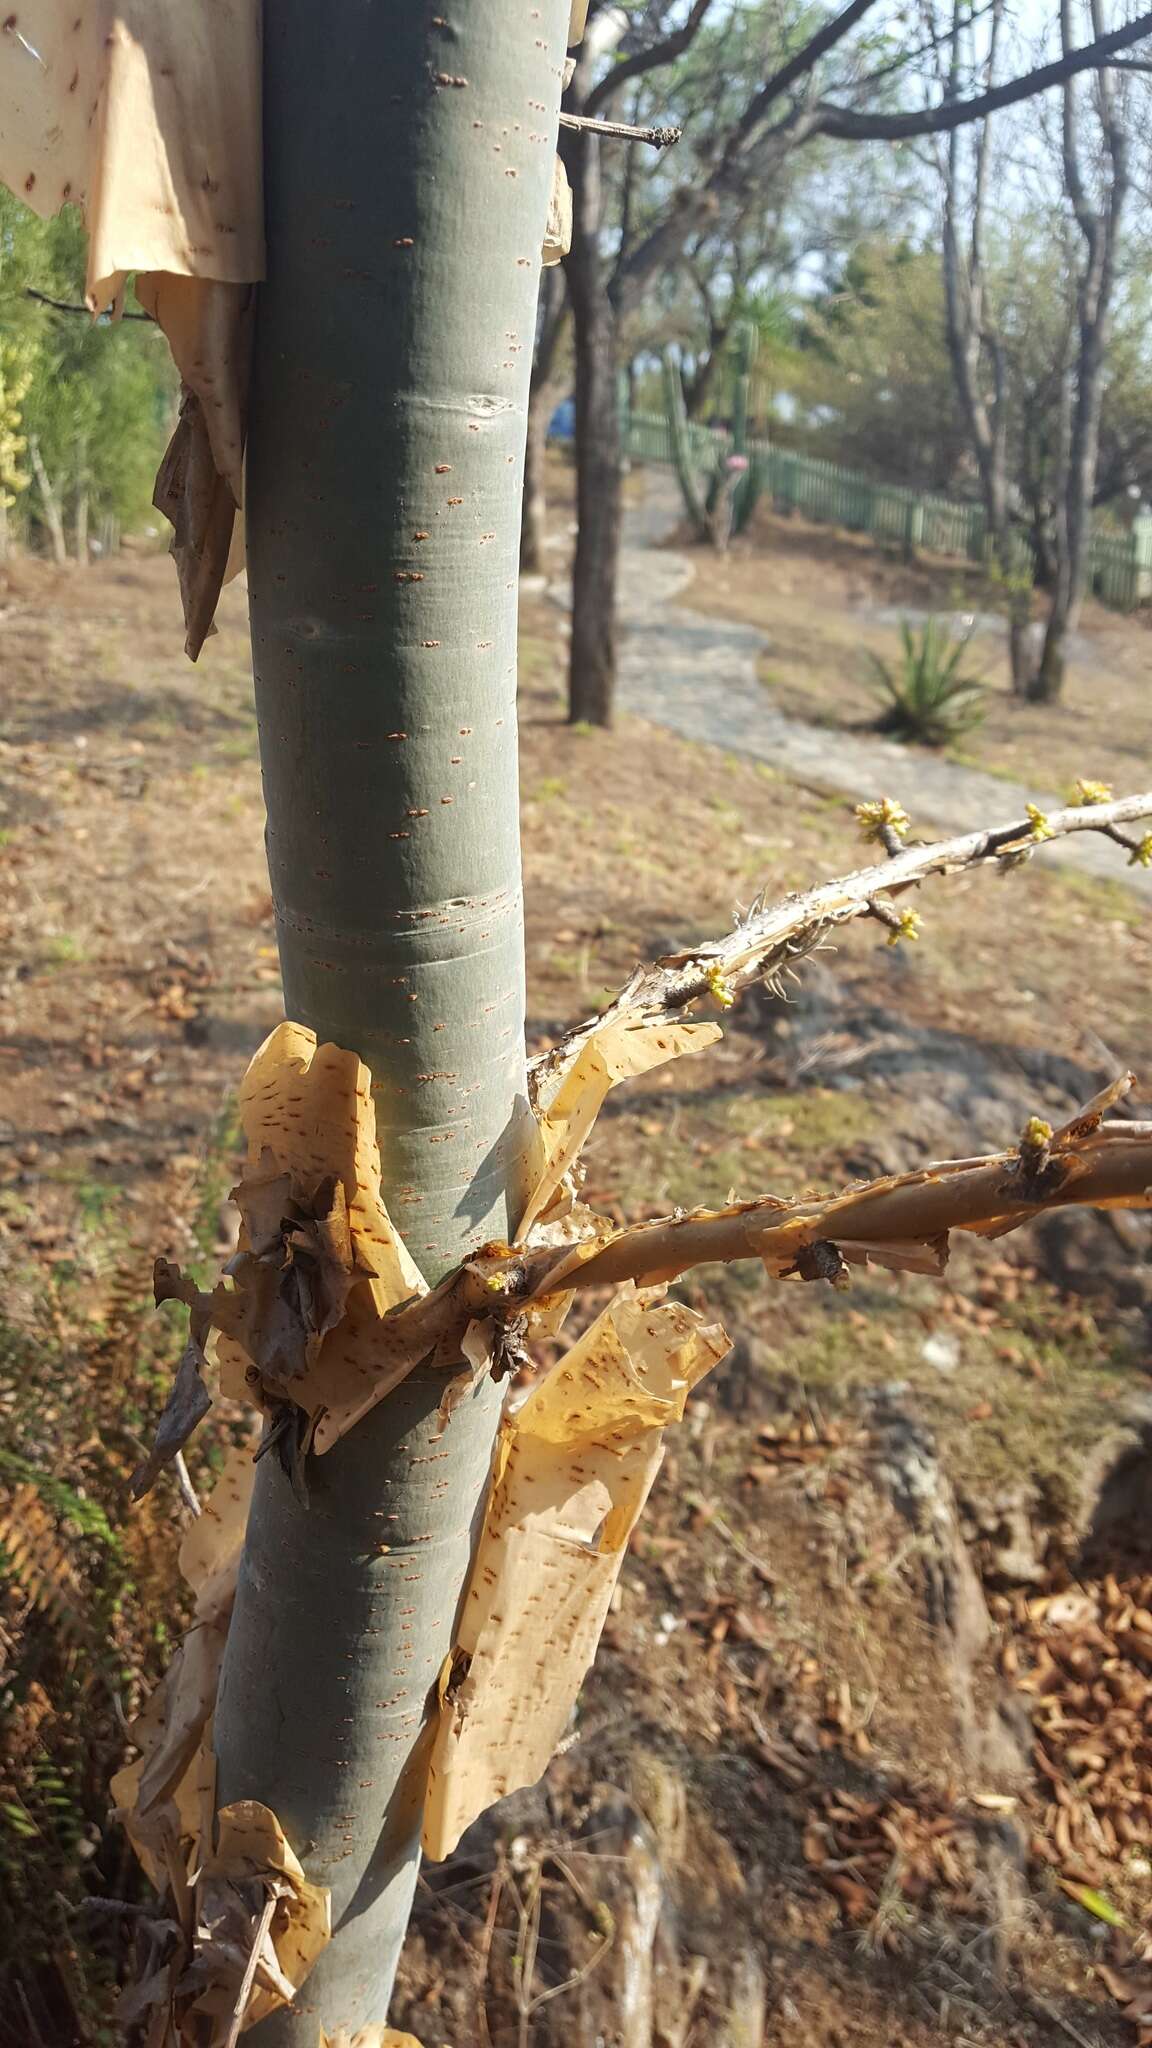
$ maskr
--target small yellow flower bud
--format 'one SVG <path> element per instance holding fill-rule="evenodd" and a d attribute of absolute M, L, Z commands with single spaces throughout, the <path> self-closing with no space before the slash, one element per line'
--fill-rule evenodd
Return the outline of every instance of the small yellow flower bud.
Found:
<path fill-rule="evenodd" d="M 887 943 L 892 947 L 904 940 L 915 943 L 919 939 L 922 920 L 920 914 L 913 910 L 905 910 L 900 915 L 899 925 L 890 930 Z"/>
<path fill-rule="evenodd" d="M 707 969 L 706 978 L 710 992 L 719 1005 L 724 1008 L 732 1007 L 735 1001 L 735 994 L 719 966 L 713 965 Z"/>
<path fill-rule="evenodd" d="M 1152 868 L 1152 831 L 1145 834 L 1137 846 L 1133 848 L 1129 856 L 1128 866 L 1138 865 L 1143 868 Z"/>
<path fill-rule="evenodd" d="M 1091 806 L 1109 802 L 1113 796 L 1113 787 L 1105 782 L 1080 778 L 1075 784 L 1072 796 L 1072 803 L 1078 806 Z"/>
<path fill-rule="evenodd" d="M 1031 838 L 1038 842 L 1053 838 L 1055 834 L 1045 814 L 1035 804 L 1029 803 L 1025 807 L 1031 826 Z"/>
<path fill-rule="evenodd" d="M 885 828 L 899 838 L 904 838 L 910 829 L 910 818 L 898 801 L 887 796 L 879 800 L 862 803 L 855 807 L 855 816 L 866 842 L 882 843 Z"/>

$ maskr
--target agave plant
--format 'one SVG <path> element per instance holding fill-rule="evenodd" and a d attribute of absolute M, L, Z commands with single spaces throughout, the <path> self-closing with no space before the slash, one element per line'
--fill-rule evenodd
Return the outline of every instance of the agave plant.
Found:
<path fill-rule="evenodd" d="M 986 686 L 980 677 L 964 671 L 963 665 L 972 635 L 971 628 L 954 637 L 944 620 L 929 617 L 918 635 L 906 619 L 901 625 L 902 652 L 898 661 L 892 664 L 869 652 L 876 683 L 889 701 L 876 721 L 876 730 L 901 740 L 942 748 L 979 723 L 985 713 L 981 702 Z"/>

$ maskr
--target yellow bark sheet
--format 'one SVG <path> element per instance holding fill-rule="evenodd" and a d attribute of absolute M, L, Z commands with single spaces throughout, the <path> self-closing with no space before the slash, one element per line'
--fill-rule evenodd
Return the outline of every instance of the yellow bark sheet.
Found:
<path fill-rule="evenodd" d="M 678 1302 L 658 1304 L 627 1294 L 612 1303 L 502 1427 L 486 1517 L 465 1600 L 455 1653 L 443 1674 L 440 1716 L 432 1753 L 423 1836 L 424 1851 L 435 1859 L 450 1855 L 464 1829 L 494 1801 L 540 1777 L 551 1758 L 593 1658 L 628 1541 L 661 1462 L 663 1429 L 681 1418 L 692 1387 L 729 1349 L 725 1333 Z"/>

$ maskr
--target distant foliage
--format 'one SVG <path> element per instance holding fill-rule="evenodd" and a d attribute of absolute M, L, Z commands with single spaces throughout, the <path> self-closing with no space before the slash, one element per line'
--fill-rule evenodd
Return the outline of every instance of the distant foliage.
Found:
<path fill-rule="evenodd" d="M 68 207 L 53 221 L 41 221 L 0 188 L 0 516 L 6 517 L 9 537 L 36 545 L 58 517 L 71 551 L 107 517 L 130 529 L 156 519 L 149 506 L 155 473 L 174 418 L 176 378 L 163 337 L 153 326 L 138 322 L 118 323 L 53 310 L 27 297 L 28 285 L 72 305 L 83 302 L 85 237 L 78 213 Z M 40 467 L 28 458 L 35 447 Z"/>
<path fill-rule="evenodd" d="M 876 685 L 889 701 L 876 722 L 876 730 L 897 739 L 932 747 L 944 747 L 971 729 L 983 719 L 985 686 L 980 678 L 962 670 L 972 633 L 954 636 L 944 621 L 929 617 L 918 635 L 906 620 L 901 625 L 901 657 L 893 664 L 869 653 Z"/>
<path fill-rule="evenodd" d="M 966 446 L 945 340 L 943 291 L 937 252 L 875 242 L 852 251 L 823 297 L 815 298 L 800 328 L 800 369 L 791 382 L 797 415 L 788 439 L 808 452 L 910 487 L 952 493 L 963 483 Z"/>

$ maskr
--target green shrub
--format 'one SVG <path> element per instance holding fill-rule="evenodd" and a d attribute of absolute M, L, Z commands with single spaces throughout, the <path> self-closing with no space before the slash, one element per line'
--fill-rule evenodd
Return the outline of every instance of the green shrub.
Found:
<path fill-rule="evenodd" d="M 981 678 L 962 670 L 972 631 L 954 637 L 942 619 L 928 618 L 918 636 L 906 620 L 901 625 L 902 654 L 895 664 L 869 653 L 877 686 L 889 701 L 876 721 L 876 730 L 900 740 L 933 747 L 944 747 L 978 724 L 984 715 L 982 700 L 986 688 Z"/>

